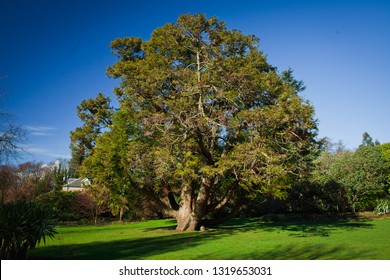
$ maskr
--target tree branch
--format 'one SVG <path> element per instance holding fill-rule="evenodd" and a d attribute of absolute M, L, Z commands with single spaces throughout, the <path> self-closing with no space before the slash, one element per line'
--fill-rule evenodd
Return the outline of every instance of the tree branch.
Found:
<path fill-rule="evenodd" d="M 202 154 L 206 159 L 208 164 L 211 165 L 215 164 L 214 163 L 214 161 L 210 152 L 205 145 L 203 141 L 203 136 L 199 129 L 196 129 L 196 142 L 198 143 L 200 150 Z"/>

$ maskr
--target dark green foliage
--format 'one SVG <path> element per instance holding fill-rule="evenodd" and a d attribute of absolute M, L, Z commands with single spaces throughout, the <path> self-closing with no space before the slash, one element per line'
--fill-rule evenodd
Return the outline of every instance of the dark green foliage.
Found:
<path fill-rule="evenodd" d="M 69 221 L 76 220 L 80 219 L 80 213 L 75 210 L 76 206 L 76 198 L 78 194 L 77 192 L 50 191 L 50 192 L 44 194 L 38 197 L 37 200 L 40 203 L 49 211 L 53 213 L 56 218 L 61 221 Z"/>
<path fill-rule="evenodd" d="M 374 146 L 375 144 L 372 137 L 366 132 L 363 133 L 363 138 L 361 146 Z"/>
<path fill-rule="evenodd" d="M 103 197 L 105 202 L 114 216 L 118 216 L 119 220 L 122 220 L 122 216 L 129 211 L 130 216 L 136 217 L 140 209 L 139 193 L 132 190 L 132 184 L 133 180 L 130 176 L 130 170 L 135 162 L 126 162 L 128 139 L 131 137 L 132 129 L 131 123 L 127 122 L 126 115 L 123 111 L 118 111 L 113 118 L 113 125 L 111 131 L 108 131 L 97 139 L 96 146 L 93 150 L 93 154 L 85 160 L 80 170 L 82 175 L 88 177 L 93 178 L 93 182 L 92 186 L 88 186 L 88 192 L 101 195 L 94 195 L 97 204 Z"/>
<path fill-rule="evenodd" d="M 46 242 L 46 237 L 53 238 L 56 232 L 55 228 L 56 222 L 51 213 L 40 204 L 35 202 L 30 202 L 19 200 L 14 202 L 0 205 L 0 251 L 1 259 L 25 259 L 27 256 L 27 251 L 35 248 L 38 243 L 42 240 Z"/>
<path fill-rule="evenodd" d="M 304 85 L 303 81 L 299 81 L 294 78 L 293 75 L 293 71 L 290 67 L 289 69 L 281 72 L 281 79 L 285 82 L 289 84 L 291 88 L 292 88 L 297 92 L 301 92 L 305 90 L 306 88 Z"/>
<path fill-rule="evenodd" d="M 348 203 L 347 203 L 345 194 L 343 189 L 336 181 L 329 180 L 329 181 L 322 183 L 306 181 L 296 185 L 290 189 L 288 199 L 285 201 L 287 209 L 295 212 L 308 213 L 330 213 L 342 211 L 346 211 Z"/>
<path fill-rule="evenodd" d="M 388 195 L 388 187 L 389 161 L 386 160 L 386 154 L 387 148 L 386 144 L 377 146 L 366 132 L 363 137 L 363 144 L 355 151 L 348 151 L 341 142 L 334 144 L 327 139 L 323 139 L 323 151 L 315 162 L 315 167 L 310 180 L 294 186 L 289 192 L 289 196 L 287 200 L 287 205 L 290 210 L 305 212 L 327 212 L 358 211 L 373 210 L 380 200 Z"/>
<path fill-rule="evenodd" d="M 355 152 L 345 151 L 337 154 L 333 154 L 325 152 L 318 158 L 313 176 L 315 183 L 323 189 L 319 192 L 328 199 L 331 207 L 336 207 L 337 211 L 353 210 L 351 211 L 372 210 L 375 206 L 378 199 L 383 198 L 386 194 L 386 181 L 389 170 L 389 165 L 385 160 L 377 147 L 373 145 L 361 145 Z"/>

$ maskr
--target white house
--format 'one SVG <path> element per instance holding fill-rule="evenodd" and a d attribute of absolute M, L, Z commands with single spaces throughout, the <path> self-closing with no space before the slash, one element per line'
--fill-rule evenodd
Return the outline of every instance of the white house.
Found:
<path fill-rule="evenodd" d="M 66 181 L 68 182 L 62 187 L 62 191 L 83 191 L 85 190 L 85 186 L 87 186 L 91 184 L 91 181 L 87 178 L 70 178 Z"/>

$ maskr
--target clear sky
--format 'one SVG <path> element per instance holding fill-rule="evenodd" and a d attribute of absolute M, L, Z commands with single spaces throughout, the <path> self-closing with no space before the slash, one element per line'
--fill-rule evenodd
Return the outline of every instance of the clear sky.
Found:
<path fill-rule="evenodd" d="M 49 162 L 59 158 L 70 158 L 69 132 L 81 124 L 76 115 L 76 106 L 84 99 L 94 97 L 100 92 L 110 95 L 118 81 L 107 78 L 104 70 L 117 59 L 111 54 L 109 44 L 114 38 L 135 36 L 147 40 L 154 29 L 177 19 L 178 15 L 185 13 L 203 13 L 210 17 L 215 16 L 226 22 L 228 29 L 239 29 L 246 34 L 253 34 L 260 38 L 260 48 L 268 57 L 269 62 L 280 70 L 292 68 L 296 78 L 304 81 L 307 88 L 303 95 L 314 105 L 319 123 L 320 137 L 328 137 L 336 141 L 341 140 L 351 149 L 356 148 L 361 142 L 363 132 L 367 131 L 374 139 L 378 139 L 381 143 L 390 142 L 390 1 L 383 0 L 353 1 L 316 1 L 208 0 L 129 1 L 115 0 L 61 0 L 55 1 L 33 0 L 0 0 L 0 109 L 14 115 L 14 120 L 25 128 L 29 134 L 24 147 L 27 152 L 22 159 Z"/>

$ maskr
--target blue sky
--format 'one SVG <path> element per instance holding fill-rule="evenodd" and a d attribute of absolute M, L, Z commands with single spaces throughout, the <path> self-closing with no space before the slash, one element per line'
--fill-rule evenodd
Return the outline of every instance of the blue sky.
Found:
<path fill-rule="evenodd" d="M 281 71 L 292 67 L 296 78 L 304 81 L 307 88 L 303 95 L 314 105 L 319 123 L 320 137 L 329 137 L 335 141 L 341 140 L 351 149 L 356 148 L 361 142 L 363 132 L 367 131 L 374 139 L 378 139 L 381 143 L 390 142 L 390 130 L 388 124 L 390 120 L 390 1 L 371 0 L 367 1 L 286 1 L 174 0 L 162 1 L 80 0 L 54 1 L 0 0 L 0 109 L 12 114 L 15 122 L 23 126 L 30 133 L 24 147 L 28 153 L 23 154 L 21 160 L 31 160 L 49 162 L 59 158 L 70 158 L 69 132 L 80 124 L 76 114 L 76 106 L 84 99 L 95 97 L 100 91 L 110 96 L 118 81 L 107 78 L 104 70 L 117 59 L 111 54 L 109 44 L 114 38 L 134 36 L 147 40 L 154 29 L 177 19 L 178 15 L 185 13 L 203 13 L 210 17 L 215 16 L 226 22 L 228 28 L 240 30 L 246 34 L 253 34 L 260 38 L 260 48 L 268 57 L 269 62 Z"/>

